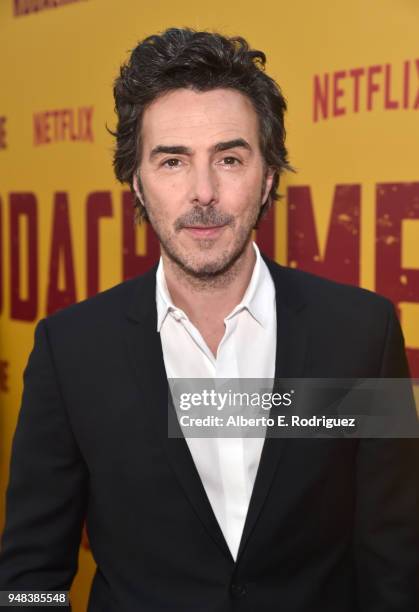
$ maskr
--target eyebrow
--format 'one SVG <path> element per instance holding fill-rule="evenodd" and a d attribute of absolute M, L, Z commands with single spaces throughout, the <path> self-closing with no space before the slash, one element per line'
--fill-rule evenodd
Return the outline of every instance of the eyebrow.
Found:
<path fill-rule="evenodd" d="M 239 147 L 244 148 L 250 151 L 251 147 L 249 143 L 245 140 L 241 138 L 232 140 L 218 143 L 214 146 L 214 151 L 217 152 L 223 151 Z"/>
<path fill-rule="evenodd" d="M 188 147 L 180 145 L 156 145 L 150 153 L 150 160 L 154 157 L 160 154 L 189 155 L 192 155 L 192 150 Z M 247 141 L 241 138 L 220 142 L 213 147 L 214 152 L 220 152 L 234 148 L 240 147 L 251 151 L 251 146 Z"/>
<path fill-rule="evenodd" d="M 167 154 L 190 155 L 192 152 L 190 148 L 183 146 L 179 145 L 169 146 L 162 145 L 158 145 L 152 149 L 150 155 L 150 159 L 151 159 L 159 154 Z"/>

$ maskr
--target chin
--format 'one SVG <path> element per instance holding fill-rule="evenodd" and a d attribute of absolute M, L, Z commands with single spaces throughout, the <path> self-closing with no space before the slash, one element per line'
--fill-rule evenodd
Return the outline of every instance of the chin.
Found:
<path fill-rule="evenodd" d="M 185 259 L 177 262 L 184 271 L 190 275 L 198 279 L 208 279 L 217 277 L 227 272 L 234 264 L 237 261 L 238 257 L 235 253 L 231 253 L 228 257 L 224 252 L 224 256 L 216 258 L 209 258 L 198 260 Z"/>
<path fill-rule="evenodd" d="M 191 275 L 197 278 L 212 278 L 217 276 L 225 272 L 228 267 L 223 265 L 221 266 L 218 264 L 213 264 L 209 263 L 195 268 L 190 267 L 186 269 Z"/>
<path fill-rule="evenodd" d="M 229 271 L 237 261 L 244 253 L 248 244 L 248 240 L 241 244 L 231 245 L 217 245 L 212 241 L 200 241 L 198 248 L 195 242 L 195 249 L 185 245 L 180 248 L 172 248 L 175 246 L 166 242 L 164 249 L 168 257 L 180 268 L 187 274 L 197 279 L 206 279 L 215 278 Z"/>

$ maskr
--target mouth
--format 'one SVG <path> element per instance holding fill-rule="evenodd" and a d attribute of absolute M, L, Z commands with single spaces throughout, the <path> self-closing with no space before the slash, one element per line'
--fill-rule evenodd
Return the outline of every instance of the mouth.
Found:
<path fill-rule="evenodd" d="M 214 238 L 218 237 L 226 226 L 227 225 L 207 226 L 203 226 L 195 225 L 193 226 L 184 226 L 184 228 L 192 237 L 199 238 Z"/>

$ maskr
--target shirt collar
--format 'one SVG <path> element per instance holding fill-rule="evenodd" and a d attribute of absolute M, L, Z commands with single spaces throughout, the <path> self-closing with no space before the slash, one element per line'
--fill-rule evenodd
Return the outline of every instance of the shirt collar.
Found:
<path fill-rule="evenodd" d="M 167 285 L 164 273 L 164 269 L 162 257 L 160 258 L 156 274 L 156 293 L 157 315 L 157 331 L 160 332 L 162 325 L 169 311 L 177 312 L 178 317 L 187 315 L 173 304 Z"/>
<path fill-rule="evenodd" d="M 246 308 L 249 312 L 258 323 L 264 327 L 268 324 L 269 316 L 269 310 L 271 306 L 270 293 L 274 294 L 273 283 L 268 269 L 261 256 L 258 246 L 253 242 L 256 259 L 251 278 L 247 288 L 242 299 L 224 320 L 229 320 Z M 159 332 L 169 311 L 174 313 L 174 316 L 179 319 L 188 318 L 184 311 L 174 305 L 167 287 L 162 258 L 160 259 L 156 275 L 157 330 Z"/>

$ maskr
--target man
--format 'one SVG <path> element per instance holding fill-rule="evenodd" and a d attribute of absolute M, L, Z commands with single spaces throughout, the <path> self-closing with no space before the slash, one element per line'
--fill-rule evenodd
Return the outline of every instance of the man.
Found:
<path fill-rule="evenodd" d="M 252 230 L 275 199 L 280 175 L 289 166 L 284 141 L 284 98 L 273 80 L 263 72 L 265 54 L 250 49 L 244 39 L 229 39 L 216 34 L 174 29 L 140 42 L 115 84 L 117 118 L 115 164 L 117 178 L 132 185 L 139 217 L 149 220 L 162 246 L 158 268 L 40 321 L 25 376 L 23 400 L 14 443 L 0 571 L 1 589 L 68 589 L 75 573 L 81 529 L 85 517 L 93 555 L 98 565 L 89 602 L 89 612 L 223 612 L 233 610 L 303 612 L 412 612 L 418 608 L 417 572 L 418 486 L 416 441 L 405 439 L 375 439 L 177 438 L 168 437 L 168 378 L 368 378 L 409 376 L 401 331 L 391 303 L 369 292 L 282 267 L 262 256 L 252 241 Z"/>

